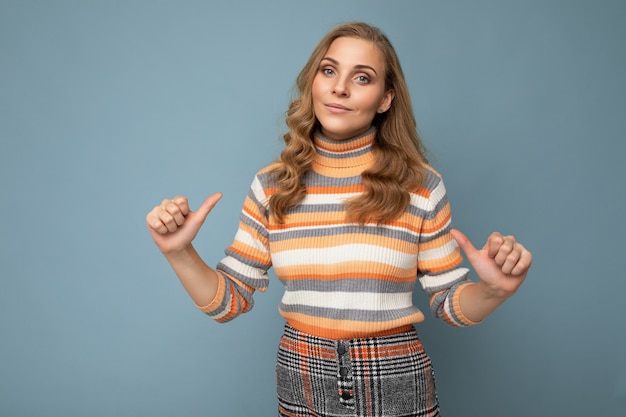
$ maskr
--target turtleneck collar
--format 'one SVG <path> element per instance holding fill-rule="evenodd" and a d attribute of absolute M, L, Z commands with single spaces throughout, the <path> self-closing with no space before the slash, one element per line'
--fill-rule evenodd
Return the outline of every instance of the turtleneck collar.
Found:
<path fill-rule="evenodd" d="M 323 175 L 333 177 L 347 177 L 359 175 L 373 164 L 374 160 L 374 156 L 372 149 L 376 134 L 376 127 L 372 126 L 369 130 L 353 138 L 338 141 L 329 139 L 323 136 L 319 130 L 314 134 L 314 144 L 317 151 L 313 161 L 313 169 L 317 172 Z"/>

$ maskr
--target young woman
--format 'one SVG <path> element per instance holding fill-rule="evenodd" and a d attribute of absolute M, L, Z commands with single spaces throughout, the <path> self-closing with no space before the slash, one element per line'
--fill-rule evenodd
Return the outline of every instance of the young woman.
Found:
<path fill-rule="evenodd" d="M 412 305 L 412 293 L 417 280 L 428 294 L 432 313 L 455 327 L 479 323 L 519 288 L 531 264 L 532 255 L 512 237 L 493 232 L 480 251 L 459 231 L 451 228 L 450 208 L 442 179 L 427 163 L 416 125 L 404 76 L 392 45 L 377 28 L 359 22 L 338 26 L 324 37 L 297 78 L 298 97 L 290 104 L 286 120 L 289 130 L 280 160 L 257 173 L 245 200 L 236 237 L 215 270 L 205 264 L 191 243 L 221 194 L 211 195 L 196 212 L 190 210 L 186 197 L 167 198 L 147 215 L 147 224 L 153 239 L 198 307 L 217 321 L 226 322 L 252 309 L 254 292 L 268 287 L 267 271 L 271 266 L 286 289 L 279 308 L 287 324 L 279 348 L 276 371 L 280 416 L 439 416 L 439 408 L 431 364 L 412 325 L 425 319 L 421 311 Z M 476 283 L 468 279 L 468 270 L 461 268 L 461 247 L 478 276 Z"/>

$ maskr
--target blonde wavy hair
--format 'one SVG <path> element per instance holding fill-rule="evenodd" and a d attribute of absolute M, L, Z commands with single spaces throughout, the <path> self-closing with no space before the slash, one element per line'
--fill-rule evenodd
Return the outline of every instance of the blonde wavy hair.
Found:
<path fill-rule="evenodd" d="M 375 157 L 374 165 L 362 173 L 365 192 L 347 202 L 347 219 L 363 224 L 369 222 L 382 223 L 392 221 L 402 214 L 410 202 L 410 193 L 421 187 L 424 176 L 424 166 L 427 162 L 425 149 L 419 137 L 408 90 L 396 52 L 387 37 L 377 28 L 365 23 L 353 22 L 336 27 L 322 39 L 299 74 L 296 81 L 297 94 L 288 107 L 286 121 L 288 132 L 283 136 L 285 147 L 280 156 L 280 162 L 273 171 L 276 176 L 278 191 L 269 198 L 270 211 L 279 223 L 283 223 L 287 210 L 301 202 L 307 193 L 302 177 L 310 170 L 315 152 L 313 136 L 320 124 L 313 111 L 312 85 L 321 61 L 335 39 L 343 37 L 359 38 L 374 43 L 383 54 L 385 62 L 385 91 L 393 90 L 394 98 L 389 111 L 375 115 L 373 123 L 378 129 L 373 146 Z"/>

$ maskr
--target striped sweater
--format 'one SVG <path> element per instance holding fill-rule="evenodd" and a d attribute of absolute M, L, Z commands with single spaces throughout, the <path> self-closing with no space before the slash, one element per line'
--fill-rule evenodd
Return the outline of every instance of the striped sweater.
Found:
<path fill-rule="evenodd" d="M 306 197 L 299 205 L 288 210 L 285 222 L 279 225 L 270 214 L 268 206 L 269 197 L 277 190 L 270 174 L 272 166 L 263 169 L 255 177 L 244 203 L 239 225 L 233 244 L 226 249 L 226 256 L 217 266 L 219 282 L 217 295 L 210 304 L 199 308 L 217 321 L 226 322 L 252 309 L 254 291 L 265 291 L 269 284 L 268 271 L 271 266 L 286 289 L 278 310 L 291 326 L 306 333 L 332 339 L 347 339 L 385 334 L 424 320 L 423 313 L 413 305 L 412 294 L 417 280 L 428 294 L 431 310 L 435 316 L 456 327 L 475 324 L 464 316 L 459 307 L 459 296 L 463 287 L 469 283 L 467 269 L 460 267 L 462 259 L 458 246 L 449 232 L 451 225 L 450 209 L 443 182 L 438 174 L 428 166 L 424 185 L 412 194 L 410 205 L 399 218 L 381 225 L 369 224 L 362 226 L 346 221 L 344 201 L 363 191 L 361 172 L 373 163 L 372 145 L 376 131 L 372 130 L 351 140 L 335 142 L 316 135 L 315 144 L 317 152 L 312 168 L 305 177 Z"/>

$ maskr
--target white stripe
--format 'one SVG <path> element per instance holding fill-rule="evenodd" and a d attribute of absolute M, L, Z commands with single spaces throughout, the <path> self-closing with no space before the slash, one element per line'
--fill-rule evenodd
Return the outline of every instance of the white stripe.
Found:
<path fill-rule="evenodd" d="M 287 291 L 282 298 L 282 303 L 286 305 L 299 305 L 322 308 L 326 308 L 356 310 L 381 311 L 405 308 L 412 306 L 412 292 L 398 293 L 330 292 L 307 291 Z"/>
<path fill-rule="evenodd" d="M 464 327 L 465 325 L 457 319 L 453 313 L 453 309 L 451 297 L 450 297 L 445 300 L 444 305 L 444 309 L 447 315 L 453 323 L 457 323 L 455 324 L 460 327 Z"/>
<path fill-rule="evenodd" d="M 296 227 L 290 226 L 283 231 L 286 233 L 290 233 L 295 231 L 318 230 L 335 229 L 339 229 L 345 227 L 354 226 L 359 224 L 355 222 L 351 223 L 346 222 L 339 225 L 333 224 L 326 224 L 328 225 L 320 224 L 307 225 Z M 408 228 L 397 226 L 384 224 L 380 226 L 373 224 L 366 224 L 362 227 L 373 229 L 371 233 L 375 233 L 377 228 L 383 228 L 387 230 L 397 231 L 401 233 L 408 233 L 413 236 L 417 238 L 418 234 L 414 231 Z M 341 235 L 345 236 L 350 233 L 346 232 Z M 277 231 L 276 234 L 280 234 Z"/>
<path fill-rule="evenodd" d="M 454 270 L 434 276 L 430 275 L 425 275 L 419 279 L 422 288 L 425 290 L 437 288 L 443 288 L 447 286 L 452 282 L 457 280 L 468 273 L 470 271 L 466 268 L 455 268 Z"/>
<path fill-rule="evenodd" d="M 223 311 L 221 313 L 214 315 L 211 316 L 213 320 L 218 320 L 230 313 L 232 301 L 232 299 L 233 298 L 229 297 L 229 300 Z"/>
<path fill-rule="evenodd" d="M 268 253 L 268 248 L 258 239 L 257 239 L 249 233 L 239 228 L 235 236 L 235 240 L 236 240 L 246 245 L 254 248 L 264 253 Z"/>
<path fill-rule="evenodd" d="M 327 194 L 307 194 L 306 196 L 300 204 L 305 205 L 314 205 L 337 204 L 343 204 L 346 200 L 351 198 L 360 194 L 361 193 L 346 193 L 336 194 L 331 193 Z"/>
<path fill-rule="evenodd" d="M 378 246 L 362 244 L 351 244 L 325 248 L 316 248 L 288 250 L 272 254 L 272 259 L 275 266 L 280 267 L 296 266 L 306 264 L 314 264 L 329 265 L 355 261 L 370 262 L 382 262 L 390 264 L 398 268 L 404 269 L 411 268 L 416 266 L 416 260 L 414 255 L 401 252 Z"/>
<path fill-rule="evenodd" d="M 437 206 L 442 199 L 446 196 L 446 190 L 443 181 L 440 181 L 436 187 L 431 191 L 430 196 L 431 204 L 433 208 Z"/>
<path fill-rule="evenodd" d="M 419 194 L 411 193 L 411 205 L 419 208 L 425 210 L 431 210 L 435 208 L 442 198 L 446 197 L 446 190 L 443 182 L 439 182 L 435 188 L 430 192 L 429 197 L 425 197 Z"/>
<path fill-rule="evenodd" d="M 428 250 L 420 251 L 418 254 L 418 260 L 422 261 L 434 259 L 440 259 L 446 257 L 454 252 L 458 245 L 456 241 L 452 240 L 446 244 L 437 248 Z"/>
<path fill-rule="evenodd" d="M 429 208 L 428 206 L 430 199 L 422 196 L 418 194 L 410 194 L 410 204 L 413 206 L 423 210 L 428 210 Z"/>
<path fill-rule="evenodd" d="M 263 187 L 258 177 L 255 177 L 251 186 L 251 189 L 256 199 L 266 208 L 268 207 L 269 203 L 269 199 L 265 194 Z"/>
<path fill-rule="evenodd" d="M 261 282 L 268 279 L 267 275 L 264 270 L 247 265 L 230 256 L 228 256 L 221 260 L 222 264 L 235 271 L 239 274 L 249 279 Z M 259 284 L 249 283 L 257 288 Z"/>

